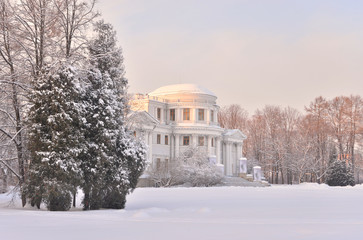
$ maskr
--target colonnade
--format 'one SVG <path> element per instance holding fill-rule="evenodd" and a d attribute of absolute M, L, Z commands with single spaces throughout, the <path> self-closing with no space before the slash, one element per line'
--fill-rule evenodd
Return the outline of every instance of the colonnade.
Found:
<path fill-rule="evenodd" d="M 239 173 L 239 161 L 242 157 L 242 143 L 238 143 L 230 141 L 222 140 L 222 137 L 213 135 L 206 135 L 190 134 L 191 137 L 189 146 L 198 146 L 198 136 L 205 136 L 204 145 L 206 148 L 208 156 L 211 156 L 215 155 L 217 164 L 223 164 L 225 167 L 225 175 L 232 176 L 237 176 Z M 175 159 L 179 156 L 181 152 L 181 148 L 183 145 L 183 141 L 182 137 L 188 134 L 174 134 L 170 136 L 170 159 Z M 144 132 L 145 142 L 148 146 L 148 150 L 147 159 L 151 163 L 153 160 L 153 132 L 151 131 Z"/>

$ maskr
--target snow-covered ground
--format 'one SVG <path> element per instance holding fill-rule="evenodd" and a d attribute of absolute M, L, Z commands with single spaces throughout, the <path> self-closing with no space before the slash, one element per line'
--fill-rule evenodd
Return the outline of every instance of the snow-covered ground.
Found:
<path fill-rule="evenodd" d="M 82 211 L 78 208 L 68 212 L 52 212 L 30 208 L 21 209 L 19 199 L 9 205 L 10 195 L 0 194 L 0 240 L 24 239 L 29 240 L 55 239 L 83 239 L 92 240 L 133 239 L 155 239 L 159 240 L 192 239 L 204 240 L 211 239 L 269 239 L 273 240 L 318 239 L 340 240 L 351 239 L 363 239 L 363 186 L 347 187 L 329 187 L 325 185 L 311 184 L 304 184 L 297 186 L 275 186 L 263 188 L 245 187 L 178 188 L 144 188 L 136 189 L 128 198 L 126 210 L 114 210 Z"/>

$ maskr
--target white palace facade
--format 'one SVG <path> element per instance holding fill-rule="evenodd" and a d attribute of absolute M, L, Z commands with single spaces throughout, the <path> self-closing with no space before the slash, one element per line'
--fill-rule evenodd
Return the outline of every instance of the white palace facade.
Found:
<path fill-rule="evenodd" d="M 184 150 L 191 146 L 202 148 L 207 152 L 210 161 L 223 167 L 224 175 L 231 176 L 238 176 L 241 172 L 246 173 L 246 160 L 242 155 L 242 148 L 243 142 L 246 137 L 240 130 L 234 129 L 224 129 L 219 126 L 217 115 L 220 107 L 216 104 L 217 96 L 207 89 L 193 84 L 178 84 L 159 88 L 148 94 L 136 94 L 132 100 L 130 122 L 135 132 L 136 137 L 144 138 L 148 148 L 147 158 L 150 163 L 157 166 L 161 164 L 167 164 L 171 161 L 175 161 Z"/>

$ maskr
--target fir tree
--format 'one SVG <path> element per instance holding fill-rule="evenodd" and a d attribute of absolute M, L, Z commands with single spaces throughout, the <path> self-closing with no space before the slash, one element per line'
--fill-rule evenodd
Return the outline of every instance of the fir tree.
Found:
<path fill-rule="evenodd" d="M 34 89 L 30 98 L 33 104 L 29 112 L 30 136 L 29 147 L 32 159 L 30 167 L 29 180 L 27 186 L 27 195 L 31 199 L 31 203 L 39 208 L 41 201 L 45 202 L 49 210 L 68 210 L 71 205 L 71 192 L 74 192 L 79 180 L 79 167 L 77 158 L 81 150 L 80 144 L 82 136 L 79 132 L 79 120 L 80 114 L 78 81 L 75 75 L 75 70 L 71 67 L 62 67 L 55 75 L 45 74 L 34 83 Z"/>
<path fill-rule="evenodd" d="M 345 186 L 349 185 L 354 186 L 355 184 L 354 176 L 352 172 L 351 166 L 346 164 L 345 161 L 336 159 L 336 160 L 331 163 L 328 169 L 326 183 L 330 186 Z"/>
<path fill-rule="evenodd" d="M 338 156 L 337 151 L 335 146 L 331 146 L 329 156 L 329 165 L 330 165 L 338 159 Z"/>
<path fill-rule="evenodd" d="M 96 33 L 96 37 L 91 41 L 89 45 L 90 61 L 92 66 L 97 69 L 103 74 L 107 73 L 112 81 L 114 82 L 114 87 L 116 87 L 119 94 L 120 100 L 124 103 L 125 98 L 121 96 L 125 96 L 128 82 L 124 75 L 124 69 L 123 62 L 122 49 L 117 46 L 117 40 L 116 33 L 113 29 L 112 25 L 105 23 L 102 20 L 95 23 L 94 33 Z"/>
<path fill-rule="evenodd" d="M 88 85 L 85 90 L 84 101 L 86 115 L 84 119 L 83 130 L 85 138 L 85 143 L 87 151 L 83 154 L 81 162 L 82 176 L 82 187 L 85 193 L 85 197 L 83 201 L 84 209 L 113 208 L 119 209 L 124 208 L 126 200 L 126 194 L 136 187 L 137 180 L 144 168 L 146 151 L 144 145 L 134 140 L 124 127 L 124 118 L 126 106 L 125 95 L 126 93 L 127 81 L 124 77 L 124 73 L 122 53 L 121 49 L 116 46 L 116 35 L 111 25 L 101 21 L 95 24 L 96 38 L 89 44 L 90 62 L 91 68 L 88 72 L 87 81 Z"/>
<path fill-rule="evenodd" d="M 106 170 L 112 168 L 111 164 L 116 157 L 116 138 L 121 135 L 122 123 L 121 119 L 122 111 L 122 103 L 118 101 L 117 92 L 112 81 L 107 74 L 103 74 L 97 69 L 91 69 L 88 73 L 88 81 L 89 85 L 85 88 L 84 102 L 85 110 L 85 120 L 83 126 L 83 133 L 85 137 L 85 143 L 87 151 L 83 154 L 81 159 L 82 179 L 82 186 L 85 193 L 85 197 L 83 201 L 84 209 L 98 209 L 103 205 L 102 200 L 107 190 L 107 186 L 105 179 L 111 175 Z M 122 180 L 127 182 L 127 176 L 124 176 Z"/>

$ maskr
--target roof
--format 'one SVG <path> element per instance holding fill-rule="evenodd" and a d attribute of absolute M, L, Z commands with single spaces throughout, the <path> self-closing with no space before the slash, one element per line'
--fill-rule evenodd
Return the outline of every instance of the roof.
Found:
<path fill-rule="evenodd" d="M 197 94 L 201 94 L 210 95 L 216 97 L 214 93 L 207 89 L 203 87 L 199 86 L 195 84 L 175 84 L 173 85 L 169 85 L 161 87 L 157 89 L 150 93 L 148 94 L 151 96 L 157 96 L 166 95 L 179 94 L 188 93 Z"/>

